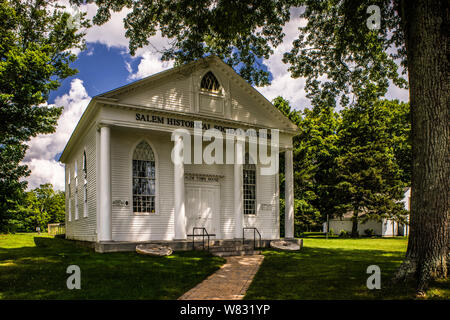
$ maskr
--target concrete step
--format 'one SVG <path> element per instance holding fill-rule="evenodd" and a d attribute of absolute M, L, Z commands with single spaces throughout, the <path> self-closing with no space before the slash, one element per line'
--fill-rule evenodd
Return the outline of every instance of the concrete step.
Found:
<path fill-rule="evenodd" d="M 209 250 L 211 253 L 216 252 L 222 252 L 239 251 L 243 251 L 254 250 L 254 247 L 252 246 L 246 246 L 226 247 L 219 247 L 211 246 L 210 245 Z M 208 247 L 203 248 L 202 246 L 198 246 L 200 247 L 196 247 L 195 250 L 204 250 L 208 251 Z"/>
<path fill-rule="evenodd" d="M 220 251 L 241 250 L 245 250 L 254 249 L 254 244 L 242 244 L 242 242 L 237 242 L 235 243 L 226 243 L 214 244 L 210 243 L 209 247 L 210 251 Z M 204 246 L 200 243 L 195 243 L 195 249 L 198 250 L 202 250 Z M 208 249 L 208 245 L 206 243 L 205 245 L 205 249 Z"/>
<path fill-rule="evenodd" d="M 209 248 L 209 251 L 213 252 L 230 251 L 241 251 L 252 250 L 254 249 L 253 246 L 239 245 L 241 246 L 213 246 Z"/>
<path fill-rule="evenodd" d="M 212 252 L 211 251 L 212 255 L 222 257 L 231 256 L 235 256 L 254 255 L 259 254 L 262 252 L 258 250 L 236 250 L 234 251 L 222 251 Z"/>
<path fill-rule="evenodd" d="M 230 246 L 241 245 L 243 244 L 242 240 L 220 240 L 210 239 L 209 244 L 210 242 L 210 246 Z M 249 240 L 247 238 L 244 242 L 245 245 L 252 245 L 252 247 L 254 243 L 253 240 Z M 202 239 L 201 237 L 195 239 L 195 245 L 201 245 L 202 243 Z M 192 237 L 188 240 L 192 243 Z M 206 237 L 204 243 L 207 244 L 207 240 Z M 259 241 L 256 241 L 257 244 L 259 244 Z"/>

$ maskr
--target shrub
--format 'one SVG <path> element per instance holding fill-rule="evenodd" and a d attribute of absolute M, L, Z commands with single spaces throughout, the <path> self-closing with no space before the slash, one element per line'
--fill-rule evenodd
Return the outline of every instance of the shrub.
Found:
<path fill-rule="evenodd" d="M 371 237 L 369 236 L 374 236 L 375 234 L 374 230 L 371 228 L 369 229 L 365 229 L 364 232 L 366 236 Z"/>
<path fill-rule="evenodd" d="M 329 235 L 332 236 L 334 235 L 334 231 L 333 228 L 330 228 L 329 231 Z"/>
<path fill-rule="evenodd" d="M 339 237 L 342 238 L 350 238 L 351 235 L 350 232 L 349 232 L 345 230 L 341 230 L 339 234 Z"/>

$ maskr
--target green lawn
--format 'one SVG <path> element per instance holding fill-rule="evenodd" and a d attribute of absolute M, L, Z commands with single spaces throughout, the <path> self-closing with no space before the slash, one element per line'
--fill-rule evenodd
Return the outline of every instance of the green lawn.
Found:
<path fill-rule="evenodd" d="M 51 238 L 43 234 L 16 234 L 14 235 L 0 235 L 0 299 L 176 299 L 216 270 L 224 263 L 224 259 L 212 256 L 201 251 L 176 253 L 167 257 L 153 257 L 139 255 L 133 252 L 127 253 L 114 253 L 102 254 L 93 252 L 93 250 L 78 246 L 67 240 Z M 66 284 L 67 277 L 66 270 L 69 265 L 78 265 L 81 270 L 81 290 L 68 290 Z"/>
<path fill-rule="evenodd" d="M 304 239 L 304 248 L 297 252 L 284 252 L 269 250 L 263 252 L 265 258 L 244 299 L 388 299 L 414 299 L 414 286 L 410 283 L 393 285 L 391 279 L 396 269 L 400 264 L 406 250 L 407 238 L 394 238 L 326 239 L 322 236 L 312 235 Z M 434 299 L 450 299 L 450 280 L 432 283 L 427 293 L 427 298 Z M 381 270 L 381 290 L 369 290 L 366 286 L 366 281 L 369 276 L 366 272 L 368 265 L 378 265 Z"/>
<path fill-rule="evenodd" d="M 224 263 L 224 259 L 212 256 L 201 251 L 191 252 L 177 252 L 168 257 L 156 257 L 142 256 L 133 252 L 100 254 L 86 248 L 74 245 L 71 241 L 34 234 L 17 234 L 13 235 L 0 235 L 0 299 L 176 299 L 216 270 Z M 264 250 L 265 259 L 246 295 L 245 299 L 407 299 L 415 297 L 412 284 L 400 284 L 393 287 L 390 280 L 394 272 L 401 262 L 408 242 L 405 238 L 384 239 L 380 238 L 342 239 L 334 238 L 326 240 L 323 236 L 309 235 L 304 241 L 304 248 L 298 252 L 283 252 L 271 250 Z M 366 286 L 366 268 L 373 263 L 381 268 L 382 278 L 381 282 L 382 290 L 368 290 Z M 426 298 L 435 299 L 450 299 L 450 280 L 431 284 Z M 81 267 L 81 290 L 68 290 L 66 286 L 67 277 L 66 268 L 71 264 Z"/>

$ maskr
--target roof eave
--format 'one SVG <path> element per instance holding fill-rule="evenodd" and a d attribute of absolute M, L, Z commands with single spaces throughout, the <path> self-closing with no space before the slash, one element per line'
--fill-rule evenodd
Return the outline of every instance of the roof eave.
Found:
<path fill-rule="evenodd" d="M 90 101 L 77 124 L 71 135 L 60 156 L 58 160 L 59 162 L 66 163 L 67 157 L 71 150 L 72 146 L 79 135 L 79 133 L 82 127 L 84 127 L 84 124 L 88 116 L 93 113 L 97 104 L 98 96 L 94 96 Z"/>

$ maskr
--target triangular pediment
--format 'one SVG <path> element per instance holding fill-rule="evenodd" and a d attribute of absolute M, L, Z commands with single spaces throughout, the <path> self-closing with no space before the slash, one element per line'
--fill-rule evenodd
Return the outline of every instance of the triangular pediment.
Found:
<path fill-rule="evenodd" d="M 231 68 L 216 56 L 211 56 L 188 64 L 167 70 L 100 95 L 95 98 L 106 98 L 118 104 L 148 108 L 152 110 L 160 110 L 190 114 L 196 114 L 225 120 L 236 121 L 262 127 L 273 128 L 294 133 L 299 129 L 255 89 L 250 85 Z"/>

